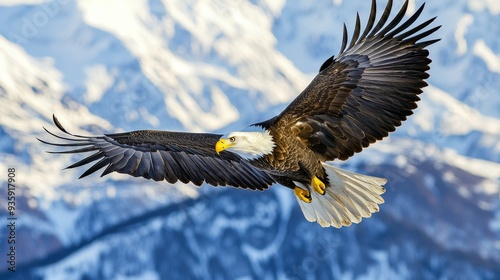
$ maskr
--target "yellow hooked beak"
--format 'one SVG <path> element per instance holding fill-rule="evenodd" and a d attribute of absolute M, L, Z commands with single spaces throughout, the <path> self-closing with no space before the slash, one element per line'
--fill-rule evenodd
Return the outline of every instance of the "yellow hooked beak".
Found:
<path fill-rule="evenodd" d="M 222 138 L 216 143 L 215 148 L 215 149 L 218 155 L 221 151 L 227 150 L 226 149 L 231 147 L 235 145 L 236 144 L 232 143 L 227 139 Z"/>

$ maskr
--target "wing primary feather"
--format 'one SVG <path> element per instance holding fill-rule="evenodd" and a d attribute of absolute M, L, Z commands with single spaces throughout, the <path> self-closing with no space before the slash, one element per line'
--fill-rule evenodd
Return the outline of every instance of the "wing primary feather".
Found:
<path fill-rule="evenodd" d="M 56 116 L 53 113 L 53 116 L 52 116 L 54 124 L 63 132 L 67 134 L 71 135 L 71 133 L 67 132 L 65 128 L 61 125 Z"/>
<path fill-rule="evenodd" d="M 83 178 L 93 173 L 102 168 L 108 164 L 109 164 L 108 159 L 106 158 L 102 158 L 102 159 L 91 167 L 80 176 L 79 179 Z"/>
<path fill-rule="evenodd" d="M 109 174 L 114 171 L 116 170 L 115 165 L 111 164 L 109 164 L 101 174 L 100 177 L 102 177 Z"/>
<path fill-rule="evenodd" d="M 371 10 L 370 13 L 368 21 L 364 31 L 359 40 L 361 41 L 361 40 L 365 39 L 368 34 L 373 26 L 376 16 L 376 0 L 372 0 Z"/>
<path fill-rule="evenodd" d="M 76 137 L 82 138 L 86 138 L 84 141 L 88 138 L 92 138 L 91 137 L 78 135 L 73 134 L 68 132 L 60 123 L 55 115 L 53 115 L 53 121 L 56 126 L 63 132 L 69 135 Z M 76 138 L 75 141 L 77 141 Z"/>
<path fill-rule="evenodd" d="M 348 39 L 348 33 L 347 28 L 344 22 L 343 29 L 343 35 L 342 44 L 339 53 L 338 57 L 339 56 L 344 52 L 346 48 Z"/>
<path fill-rule="evenodd" d="M 326 60 L 321 66 L 319 70 L 319 72 L 321 72 L 325 69 L 329 67 L 333 62 L 334 60 L 334 56 L 332 56 Z"/>
<path fill-rule="evenodd" d="M 63 151 L 52 152 L 50 151 L 47 153 L 58 154 L 63 154 L 76 153 L 80 153 L 93 151 L 97 150 L 97 148 L 93 146 L 89 147 L 87 147 L 79 149 Z"/>
<path fill-rule="evenodd" d="M 406 39 L 403 42 L 405 43 L 410 42 L 414 43 L 423 38 L 430 35 L 431 34 L 438 30 L 441 26 L 437 26 L 422 33 Z"/>
<path fill-rule="evenodd" d="M 424 48 L 437 42 L 441 40 L 442 39 L 433 39 L 435 40 L 430 40 L 422 42 L 417 43 L 416 46 L 421 47 L 419 48 Z"/>
<path fill-rule="evenodd" d="M 368 36 L 368 37 L 372 37 L 376 35 L 376 34 L 385 24 L 390 14 L 392 7 L 393 1 L 391 0 L 389 0 L 387 5 L 382 15 L 374 29 L 371 32 Z"/>
<path fill-rule="evenodd" d="M 387 34 L 387 36 L 391 37 L 401 32 L 407 28 L 415 22 L 422 12 L 425 6 L 425 1 L 416 12 L 407 20 L 400 26 L 391 32 Z"/>
<path fill-rule="evenodd" d="M 63 137 L 55 134 L 51 132 L 47 129 L 44 126 L 43 128 L 44 130 L 51 135 L 57 138 L 65 140 L 74 141 L 87 141 L 87 139 L 78 139 Z M 72 136 L 75 136 L 71 134 L 66 132 L 68 134 Z"/>
<path fill-rule="evenodd" d="M 351 42 L 349 48 L 352 48 L 355 44 L 357 41 L 360 34 L 360 20 L 359 13 L 357 13 L 356 17 L 356 21 L 353 35 L 351 39 Z"/>
<path fill-rule="evenodd" d="M 395 38 L 399 40 L 402 40 L 411 35 L 423 29 L 433 22 L 436 18 L 437 17 L 434 17 L 430 19 L 411 29 L 402 34 L 397 35 Z"/>
<path fill-rule="evenodd" d="M 102 151 L 98 151 L 98 152 L 79 161 L 65 168 L 65 169 L 69 169 L 81 166 L 97 160 L 103 157 L 104 157 L 104 155 Z"/>
<path fill-rule="evenodd" d="M 86 142 L 84 143 L 64 143 L 66 144 L 58 143 L 53 143 L 45 141 L 39 138 L 35 138 L 39 141 L 45 144 L 51 145 L 54 146 L 66 147 L 77 146 L 88 146 L 93 144 L 91 143 Z M 76 141 L 85 141 L 83 140 L 74 140 Z M 65 139 L 68 140 L 72 140 L 74 139 Z"/>
<path fill-rule="evenodd" d="M 379 35 L 382 36 L 384 35 L 392 29 L 396 27 L 401 21 L 401 20 L 404 16 L 407 10 L 408 4 L 409 4 L 408 0 L 406 0 L 398 13 L 394 18 L 384 29 L 379 32 Z"/>

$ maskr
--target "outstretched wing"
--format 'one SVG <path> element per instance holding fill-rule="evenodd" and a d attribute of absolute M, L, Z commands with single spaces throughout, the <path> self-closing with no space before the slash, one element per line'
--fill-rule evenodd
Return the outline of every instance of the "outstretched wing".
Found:
<path fill-rule="evenodd" d="M 278 116 L 270 121 L 269 125 L 274 125 L 277 130 L 292 132 L 298 137 L 323 160 L 346 159 L 370 144 L 385 137 L 404 121 L 417 106 L 418 96 L 427 84 L 424 79 L 428 78 L 427 72 L 431 60 L 427 58 L 428 52 L 425 47 L 440 40 L 419 41 L 436 31 L 440 26 L 424 31 L 427 26 L 433 22 L 433 18 L 407 31 L 420 15 L 424 7 L 424 4 L 407 21 L 401 21 L 407 9 L 408 0 L 392 21 L 384 27 L 389 17 L 393 1 L 389 1 L 384 13 L 375 26 L 376 4 L 373 0 L 369 20 L 365 29 L 360 37 L 360 22 L 358 14 L 353 36 L 349 45 L 345 25 L 343 41 L 340 53 L 336 59 L 332 57 L 321 66 L 320 72 L 306 89 Z"/>
<path fill-rule="evenodd" d="M 179 180 L 184 183 L 192 182 L 196 185 L 200 185 L 204 182 L 216 186 L 230 186 L 262 190 L 267 188 L 275 181 L 264 171 L 257 169 L 240 157 L 230 152 L 224 151 L 218 155 L 215 151 L 215 144 L 222 135 L 145 130 L 91 137 L 76 135 L 67 132 L 54 115 L 53 119 L 55 124 L 59 129 L 70 137 L 59 136 L 45 129 L 51 135 L 67 142 L 67 143 L 53 143 L 38 139 L 42 142 L 50 145 L 76 148 L 67 151 L 53 152 L 62 154 L 73 153 L 94 152 L 93 154 L 66 168 L 72 168 L 82 166 L 92 162 L 98 161 L 83 173 L 80 178 L 87 176 L 105 167 L 101 177 L 114 171 L 157 181 L 165 180 L 172 184 Z"/>

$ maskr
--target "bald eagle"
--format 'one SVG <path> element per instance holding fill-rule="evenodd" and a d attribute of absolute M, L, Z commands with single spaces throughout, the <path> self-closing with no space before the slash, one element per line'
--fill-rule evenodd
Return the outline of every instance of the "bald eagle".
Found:
<path fill-rule="evenodd" d="M 144 130 L 98 136 L 82 136 L 69 133 L 54 116 L 53 122 L 66 136 L 57 135 L 44 128 L 51 135 L 66 142 L 54 143 L 38 139 L 46 144 L 74 148 L 54 153 L 94 153 L 67 167 L 72 168 L 96 162 L 82 174 L 80 179 L 105 167 L 101 176 L 114 172 L 123 173 L 158 181 L 192 183 L 199 186 L 205 182 L 214 186 L 230 186 L 255 190 L 264 190 L 276 183 L 292 189 L 307 221 L 316 221 L 323 227 L 333 226 L 338 228 L 356 223 L 378 211 L 383 198 L 385 179 L 353 173 L 325 163 L 336 159 L 345 160 L 376 141 L 385 137 L 411 115 L 427 78 L 430 61 L 426 47 L 440 40 L 419 41 L 436 31 L 440 26 L 426 29 L 436 18 L 430 19 L 413 28 L 409 29 L 421 14 L 424 4 L 407 20 L 402 21 L 408 6 L 408 0 L 391 21 L 387 24 L 392 7 L 392 0 L 388 4 L 376 24 L 376 2 L 373 0 L 369 20 L 361 34 L 359 13 L 356 18 L 354 33 L 348 44 L 347 28 L 344 24 L 342 45 L 339 54 L 326 60 L 313 80 L 280 114 L 268 120 L 251 125 L 241 131 L 231 132 L 224 135 L 203 133 L 190 133 L 150 130 Z"/>

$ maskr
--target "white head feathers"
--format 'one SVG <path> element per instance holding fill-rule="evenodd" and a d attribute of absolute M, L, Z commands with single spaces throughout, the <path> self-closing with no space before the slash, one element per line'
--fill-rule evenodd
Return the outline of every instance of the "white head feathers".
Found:
<path fill-rule="evenodd" d="M 243 158 L 249 160 L 257 159 L 258 158 L 271 153 L 276 145 L 269 131 L 262 129 L 258 131 L 243 131 L 231 132 L 222 137 L 227 139 L 234 144 L 227 148 L 227 150 L 237 154 Z"/>

